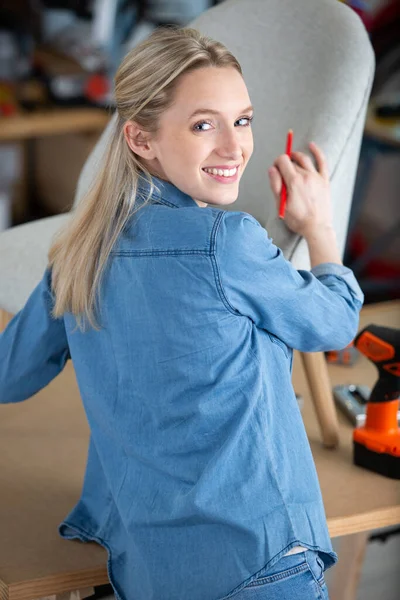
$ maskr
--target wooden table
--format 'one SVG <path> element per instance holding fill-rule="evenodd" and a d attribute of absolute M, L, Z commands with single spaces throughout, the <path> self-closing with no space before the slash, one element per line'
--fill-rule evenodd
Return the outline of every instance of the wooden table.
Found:
<path fill-rule="evenodd" d="M 72 366 L 69 364 L 61 375 L 32 399 L 21 404 L 0 406 L 0 600 L 29 600 L 107 583 L 106 551 L 95 543 L 83 544 L 78 541 L 65 541 L 59 537 L 57 528 L 79 499 L 85 469 L 89 430 L 79 395 Z M 353 597 L 357 578 L 352 574 L 339 572 L 362 556 L 362 548 L 366 538 L 361 532 L 400 523 L 400 486 L 397 482 L 352 465 L 351 426 L 340 414 L 340 447 L 336 450 L 329 450 L 322 447 L 314 410 L 309 399 L 309 392 L 300 361 L 296 355 L 294 371 L 295 390 L 306 398 L 303 414 L 321 485 L 331 537 L 358 534 L 345 538 L 356 542 L 346 544 L 347 557 L 336 566 L 338 586 L 331 594 L 331 600 L 347 600 Z M 362 383 L 372 386 L 376 378 L 376 369 L 362 356 L 354 367 L 329 367 L 332 383 Z M 400 302 L 391 302 L 365 308 L 362 313 L 361 327 L 371 322 L 400 328 Z"/>

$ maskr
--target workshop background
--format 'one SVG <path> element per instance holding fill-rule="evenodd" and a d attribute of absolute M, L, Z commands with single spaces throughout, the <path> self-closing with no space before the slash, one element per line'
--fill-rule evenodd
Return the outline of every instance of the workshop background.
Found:
<path fill-rule="evenodd" d="M 156 0 L 140 1 L 108 0 L 2 0 L 0 6 L 0 231 L 17 224 L 68 211 L 71 206 L 79 173 L 108 119 L 113 105 L 112 78 L 122 56 L 158 26 L 167 23 L 186 24 L 217 1 L 208 0 Z M 400 297 L 399 191 L 400 187 L 400 2 L 396 0 L 356 0 L 348 2 L 364 21 L 376 54 L 376 72 L 361 151 L 344 262 L 354 270 L 366 297 L 366 304 Z M 368 547 L 358 594 L 358 600 L 398 600 L 400 591 L 400 546 L 399 527 L 373 534 Z M 110 589 L 106 586 L 96 592 L 98 598 L 110 595 Z M 328 584 L 332 573 L 327 573 Z"/>

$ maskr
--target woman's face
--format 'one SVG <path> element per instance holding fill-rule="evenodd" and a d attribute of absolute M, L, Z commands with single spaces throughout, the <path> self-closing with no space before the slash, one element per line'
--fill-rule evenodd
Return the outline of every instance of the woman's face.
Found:
<path fill-rule="evenodd" d="M 146 162 L 151 172 L 155 175 L 174 184 L 177 188 L 191 196 L 200 206 L 211 205 L 229 205 L 237 199 L 240 179 L 253 151 L 253 139 L 251 127 L 251 119 L 253 111 L 247 89 L 242 76 L 232 67 L 221 68 L 205 67 L 186 74 L 179 81 L 171 107 L 164 112 L 161 118 L 158 132 L 149 143 L 154 156 Z"/>

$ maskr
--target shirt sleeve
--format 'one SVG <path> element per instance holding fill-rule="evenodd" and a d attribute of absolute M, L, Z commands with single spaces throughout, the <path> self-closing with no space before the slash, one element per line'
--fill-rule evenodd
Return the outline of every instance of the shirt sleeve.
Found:
<path fill-rule="evenodd" d="M 61 372 L 70 356 L 68 343 L 63 319 L 54 319 L 51 315 L 53 304 L 53 297 L 51 289 L 51 273 L 47 269 L 44 276 L 32 293 L 23 309 L 15 315 L 6 328 L 0 335 L 0 403 L 10 403 L 19 402 L 29 398 L 45 386 Z"/>
<path fill-rule="evenodd" d="M 330 263 L 321 264 L 309 271 L 295 269 L 269 237 L 265 229 L 252 216 L 242 212 L 224 212 L 217 235 L 215 254 L 222 298 L 228 309 L 236 314 L 248 317 L 260 328 L 267 330 L 292 348 L 307 352 L 324 351 L 344 348 L 356 336 L 359 320 L 359 314 L 363 301 L 363 294 L 351 270 L 341 265 Z"/>

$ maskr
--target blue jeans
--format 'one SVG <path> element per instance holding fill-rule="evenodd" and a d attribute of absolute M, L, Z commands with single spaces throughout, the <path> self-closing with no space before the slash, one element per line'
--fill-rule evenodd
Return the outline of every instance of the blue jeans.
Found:
<path fill-rule="evenodd" d="M 234 600 L 329 600 L 327 587 L 324 578 L 324 565 L 317 552 L 310 551 L 282 557 L 272 568 L 268 569 L 255 580 L 235 594 L 228 598 Z"/>

